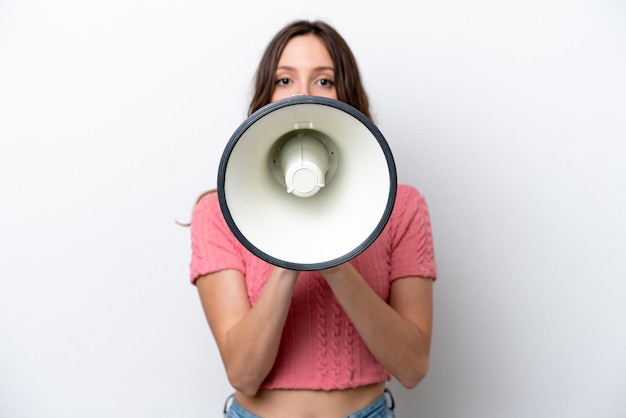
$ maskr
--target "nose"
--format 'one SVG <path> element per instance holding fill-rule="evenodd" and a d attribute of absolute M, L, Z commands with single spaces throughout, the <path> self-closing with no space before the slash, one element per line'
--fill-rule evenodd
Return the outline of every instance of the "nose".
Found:
<path fill-rule="evenodd" d="M 302 83 L 299 84 L 297 91 L 294 95 L 295 96 L 301 95 L 306 96 L 310 95 L 310 91 L 309 87 L 307 83 L 302 82 Z"/>

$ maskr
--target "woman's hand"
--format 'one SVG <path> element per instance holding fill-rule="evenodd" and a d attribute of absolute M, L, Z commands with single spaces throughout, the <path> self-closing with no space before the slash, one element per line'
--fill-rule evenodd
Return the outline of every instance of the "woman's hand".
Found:
<path fill-rule="evenodd" d="M 350 263 L 345 263 L 326 269 L 318 271 L 327 281 L 332 280 L 340 280 L 342 276 L 347 275 L 353 269 Z"/>

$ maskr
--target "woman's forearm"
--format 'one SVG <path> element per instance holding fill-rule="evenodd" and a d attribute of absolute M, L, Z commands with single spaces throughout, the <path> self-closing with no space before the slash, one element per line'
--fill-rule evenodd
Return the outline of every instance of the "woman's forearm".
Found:
<path fill-rule="evenodd" d="M 229 381 L 234 388 L 249 396 L 253 396 L 274 365 L 298 273 L 293 271 L 275 268 L 268 279 L 256 304 L 245 312 L 229 317 L 230 323 L 225 323 L 223 317 L 213 311 L 214 318 L 221 318 L 219 323 L 209 318 L 209 322 L 216 324 L 213 328 L 225 366 Z M 224 306 L 229 304 L 228 299 L 216 304 Z M 224 298 L 229 296 L 224 294 L 216 296 Z"/>
<path fill-rule="evenodd" d="M 426 315 L 417 315 L 415 310 L 408 309 L 404 315 L 379 297 L 356 270 L 349 263 L 344 265 L 322 272 L 337 299 L 353 323 L 361 337 L 372 353 L 384 367 L 406 387 L 410 388 L 416 386 L 423 378 L 427 372 L 430 348 L 431 317 L 430 308 L 431 301 L 427 292 L 423 292 L 421 300 L 410 298 L 413 304 L 423 302 L 422 312 Z M 420 278 L 414 278 L 415 282 L 406 286 L 425 286 L 429 289 L 430 282 Z M 400 306 L 400 311 L 404 313 L 404 307 Z"/>

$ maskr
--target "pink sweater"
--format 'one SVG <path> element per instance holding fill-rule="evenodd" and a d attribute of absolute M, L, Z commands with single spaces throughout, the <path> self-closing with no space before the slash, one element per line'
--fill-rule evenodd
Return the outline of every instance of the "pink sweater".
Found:
<path fill-rule="evenodd" d="M 350 388 L 388 380 L 390 375 L 371 353 L 340 306 L 323 278 L 316 272 L 301 272 L 296 285 L 289 314 L 284 329 L 277 359 L 273 368 L 261 387 L 271 389 L 302 389 L 325 390 Z M 399 185 L 396 200 L 390 220 L 377 240 L 361 254 L 350 261 L 382 299 L 388 300 L 391 284 L 394 280 L 410 276 L 418 276 L 435 279 L 436 275 L 430 220 L 425 200 L 417 190 L 410 186 Z M 216 194 L 205 196 L 197 205 L 192 218 L 192 255 L 190 273 L 192 284 L 200 276 L 226 269 L 236 269 L 244 274 L 249 298 L 252 305 L 256 303 L 273 266 L 256 257 L 237 241 L 222 216 Z"/>

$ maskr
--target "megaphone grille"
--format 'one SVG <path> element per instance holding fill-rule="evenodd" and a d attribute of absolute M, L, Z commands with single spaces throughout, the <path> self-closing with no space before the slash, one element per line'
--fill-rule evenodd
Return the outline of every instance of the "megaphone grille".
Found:
<path fill-rule="evenodd" d="M 275 265 L 296 270 L 318 270 L 332 267 L 347 261 L 364 251 L 378 236 L 388 221 L 395 200 L 396 188 L 396 173 L 392 154 L 385 139 L 373 123 L 359 111 L 345 103 L 320 97 L 299 96 L 272 103 L 260 109 L 244 121 L 228 143 L 221 160 L 218 175 L 218 195 L 221 208 L 229 228 L 245 247 L 260 258 Z M 332 179 L 314 196 L 303 198 L 287 193 L 284 186 L 277 181 L 271 170 L 272 150 L 276 141 L 290 132 L 300 129 L 318 131 L 333 142 L 333 149 L 336 166 Z"/>

